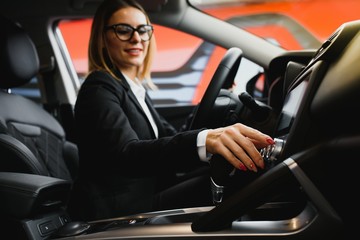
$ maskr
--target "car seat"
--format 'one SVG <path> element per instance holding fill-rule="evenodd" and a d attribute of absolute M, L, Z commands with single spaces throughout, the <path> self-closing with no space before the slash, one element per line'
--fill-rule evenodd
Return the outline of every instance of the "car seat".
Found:
<path fill-rule="evenodd" d="M 12 172 L 29 173 L 54 177 L 62 179 L 74 181 L 77 175 L 78 165 L 78 154 L 76 144 L 70 142 L 66 139 L 65 132 L 59 121 L 39 104 L 23 96 L 11 93 L 11 89 L 21 86 L 31 81 L 39 73 L 40 67 L 38 54 L 34 44 L 30 37 L 21 26 L 11 20 L 4 17 L 0 16 L 0 115 L 0 171 L 5 172 Z"/>

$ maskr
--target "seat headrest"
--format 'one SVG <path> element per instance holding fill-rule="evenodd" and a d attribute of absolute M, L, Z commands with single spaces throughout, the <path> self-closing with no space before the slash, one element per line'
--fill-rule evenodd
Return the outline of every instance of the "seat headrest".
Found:
<path fill-rule="evenodd" d="M 20 25 L 0 15 L 0 79 L 0 88 L 5 89 L 17 87 L 28 83 L 39 71 L 40 66 L 38 54 L 34 44 L 30 37 Z"/>

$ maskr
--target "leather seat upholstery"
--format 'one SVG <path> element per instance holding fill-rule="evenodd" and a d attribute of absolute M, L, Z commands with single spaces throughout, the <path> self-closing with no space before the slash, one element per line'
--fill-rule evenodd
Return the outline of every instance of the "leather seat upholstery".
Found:
<path fill-rule="evenodd" d="M 40 66 L 37 51 L 34 44 L 29 36 L 21 26 L 6 18 L 0 16 L 0 118 L 0 171 L 7 172 L 15 172 L 30 173 L 54 177 L 69 180 L 74 180 L 77 174 L 78 164 L 77 145 L 66 140 L 64 129 L 57 119 L 48 112 L 40 105 L 31 100 L 20 95 L 12 94 L 11 89 L 21 86 L 31 81 L 39 72 Z"/>

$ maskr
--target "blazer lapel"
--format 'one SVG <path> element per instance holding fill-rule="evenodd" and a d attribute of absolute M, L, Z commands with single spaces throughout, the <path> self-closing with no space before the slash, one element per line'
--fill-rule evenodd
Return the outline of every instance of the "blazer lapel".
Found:
<path fill-rule="evenodd" d="M 153 136 L 155 139 L 155 134 L 152 127 L 150 122 L 145 113 L 143 109 L 139 103 L 135 95 L 131 90 L 130 86 L 123 75 L 120 71 L 117 71 L 117 76 L 121 79 L 120 83 L 126 90 L 129 97 L 134 104 L 135 104 L 139 111 L 147 121 L 149 128 L 151 128 Z M 164 131 L 160 118 L 158 114 L 154 108 L 151 102 L 151 100 L 147 93 L 145 95 L 145 101 L 152 115 L 156 125 L 157 125 L 159 133 L 158 132 L 159 137 Z"/>
<path fill-rule="evenodd" d="M 161 119 L 161 118 L 156 110 L 153 105 L 152 100 L 151 100 L 149 95 L 146 92 L 145 97 L 145 101 L 149 109 L 158 128 L 158 136 L 164 136 L 165 132 Z"/>
<path fill-rule="evenodd" d="M 122 80 L 118 82 L 124 87 L 122 88 L 126 89 L 126 91 L 128 95 L 131 100 L 136 106 L 141 113 L 146 117 L 146 115 L 142 108 L 133 92 L 131 90 L 130 86 L 121 72 L 117 70 L 116 73 L 116 75 Z"/>

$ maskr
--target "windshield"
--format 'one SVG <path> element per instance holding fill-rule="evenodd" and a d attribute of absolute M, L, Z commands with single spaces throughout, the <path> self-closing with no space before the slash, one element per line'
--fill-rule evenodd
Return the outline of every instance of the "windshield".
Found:
<path fill-rule="evenodd" d="M 265 39 L 274 44 L 288 50 L 312 49 L 317 48 L 326 40 L 333 31 L 339 27 L 342 23 L 359 19 L 360 1 L 356 0 L 257 0 L 188 0 L 193 6 L 213 16 L 231 23 Z"/>

